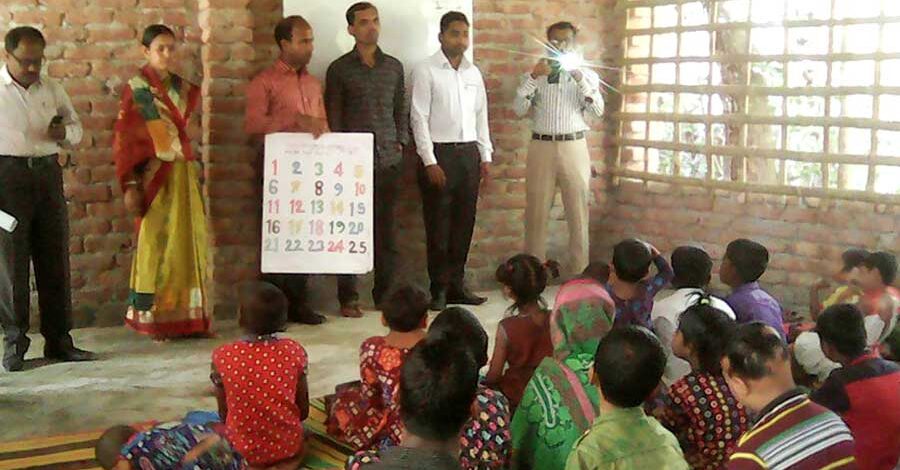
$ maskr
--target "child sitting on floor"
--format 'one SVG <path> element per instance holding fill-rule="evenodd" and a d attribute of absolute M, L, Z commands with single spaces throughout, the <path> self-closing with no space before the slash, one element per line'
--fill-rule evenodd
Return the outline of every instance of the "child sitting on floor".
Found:
<path fill-rule="evenodd" d="M 399 380 L 401 367 L 410 350 L 426 336 L 427 316 L 429 301 L 425 293 L 413 286 L 403 286 L 389 296 L 383 307 L 382 323 L 391 330 L 387 335 L 371 337 L 363 342 L 360 349 L 360 372 L 361 382 L 338 387 L 337 396 L 329 410 L 328 433 L 349 444 L 354 450 L 377 450 L 399 445 L 403 430 L 399 412 Z"/>
<path fill-rule="evenodd" d="M 678 438 L 686 460 L 693 469 L 718 469 L 724 466 L 736 447 L 739 437 L 748 430 L 750 422 L 743 406 L 737 401 L 721 373 L 721 361 L 736 325 L 734 319 L 714 305 L 712 296 L 704 295 L 679 316 L 677 331 L 672 342 L 672 349 L 675 355 L 690 363 L 689 373 L 672 384 L 659 400 L 652 414 Z"/>
<path fill-rule="evenodd" d="M 467 348 L 456 339 L 439 334 L 429 337 L 413 348 L 402 366 L 399 381 L 400 412 L 404 429 L 402 445 L 376 452 L 357 453 L 348 460 L 346 468 L 352 470 L 366 469 L 371 470 L 459 470 L 459 434 L 464 424 L 470 419 L 472 403 L 476 398 L 478 383 L 478 366 Z"/>
<path fill-rule="evenodd" d="M 656 294 L 666 287 L 674 277 L 674 273 L 669 263 L 654 246 L 638 239 L 629 239 L 619 243 L 614 247 L 613 260 L 606 289 L 612 298 L 616 306 L 615 326 L 633 325 L 651 328 L 651 314 Z M 658 274 L 649 280 L 645 280 L 649 274 L 651 262 L 656 266 Z"/>
<path fill-rule="evenodd" d="M 242 470 L 246 468 L 246 462 L 242 456 L 234 450 L 229 442 L 207 426 L 181 423 L 176 423 L 169 425 L 160 425 L 142 433 L 132 427 L 120 425 L 111 427 L 102 434 L 95 447 L 96 459 L 102 468 L 108 470 L 184 469 L 197 470 Z"/>
<path fill-rule="evenodd" d="M 736 314 L 737 322 L 742 324 L 756 321 L 760 321 L 770 326 L 785 339 L 782 308 L 778 301 L 761 287 L 758 280 L 766 271 L 769 260 L 769 253 L 765 246 L 747 239 L 738 239 L 728 244 L 720 269 L 720 280 L 733 290 L 726 300 Z"/>
<path fill-rule="evenodd" d="M 520 253 L 498 267 L 495 274 L 496 279 L 503 287 L 504 295 L 515 303 L 509 309 L 515 314 L 502 320 L 498 326 L 495 341 L 495 348 L 485 380 L 488 386 L 496 387 L 506 396 L 514 410 L 521 399 L 525 388 L 536 368 L 544 358 L 553 354 L 553 348 L 550 336 L 549 317 L 550 313 L 542 296 L 550 277 L 559 277 L 559 264 L 553 261 L 543 263 L 536 257 Z"/>
<path fill-rule="evenodd" d="M 814 322 L 820 313 L 826 308 L 838 304 L 855 304 L 859 302 L 861 292 L 858 286 L 859 269 L 870 254 L 867 250 L 857 248 L 852 248 L 845 251 L 841 256 L 840 267 L 836 266 L 830 279 L 824 278 L 812 286 L 810 292 L 810 312 L 811 318 Z M 833 282 L 838 286 L 824 301 L 820 301 L 820 291 L 831 287 Z"/>
<path fill-rule="evenodd" d="M 462 470 L 477 470 L 504 469 L 508 467 L 511 451 L 511 427 L 512 416 L 508 400 L 502 393 L 480 385 L 474 402 L 471 409 L 471 416 L 460 434 L 460 466 Z M 429 328 L 428 337 L 447 337 L 468 349 L 474 358 L 479 369 L 488 363 L 488 335 L 476 316 L 466 309 L 454 307 L 445 310 L 435 317 Z"/>
<path fill-rule="evenodd" d="M 211 379 L 215 387 L 220 416 L 225 423 L 225 434 L 253 468 L 268 469 L 296 469 L 302 460 L 304 445 L 304 431 L 302 423 L 309 415 L 307 379 L 308 354 L 300 344 L 290 339 L 280 338 L 275 333 L 282 331 L 287 320 L 287 299 L 275 285 L 263 282 L 253 282 L 240 291 L 240 311 L 239 324 L 246 335 L 242 340 L 221 346 L 213 351 Z"/>
<path fill-rule="evenodd" d="M 897 268 L 896 258 L 892 254 L 885 252 L 877 252 L 869 255 L 864 262 L 860 270 L 860 286 L 863 291 L 863 296 L 860 306 L 865 315 L 865 323 L 869 345 L 878 345 L 888 337 L 896 326 L 898 314 L 900 310 L 900 292 L 892 285 L 896 278 Z"/>

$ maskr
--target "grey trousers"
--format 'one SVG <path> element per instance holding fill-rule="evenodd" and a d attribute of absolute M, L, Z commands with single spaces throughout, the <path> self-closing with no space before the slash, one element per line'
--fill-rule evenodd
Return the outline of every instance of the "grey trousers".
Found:
<path fill-rule="evenodd" d="M 18 226 L 12 234 L 0 229 L 0 320 L 6 348 L 27 343 L 26 335 L 30 326 L 30 261 L 34 264 L 40 311 L 40 330 L 49 348 L 65 348 L 71 346 L 72 309 L 70 285 L 68 212 L 63 191 L 62 170 L 55 156 L 30 159 L 0 156 L 0 208 L 18 219 Z"/>

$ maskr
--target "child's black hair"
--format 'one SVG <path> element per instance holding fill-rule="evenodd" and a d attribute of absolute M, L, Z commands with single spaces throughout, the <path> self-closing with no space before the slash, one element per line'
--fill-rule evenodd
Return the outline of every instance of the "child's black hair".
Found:
<path fill-rule="evenodd" d="M 255 281 L 244 285 L 239 294 L 240 306 L 240 325 L 246 332 L 257 336 L 270 335 L 284 330 L 287 319 L 288 302 L 283 292 L 273 284 L 261 281 Z"/>
<path fill-rule="evenodd" d="M 865 354 L 867 347 L 867 337 L 862 313 L 857 306 L 850 304 L 838 304 L 828 308 L 818 316 L 815 330 L 819 335 L 822 342 L 830 344 L 841 354 L 852 360 Z"/>
<path fill-rule="evenodd" d="M 442 335 L 455 338 L 469 350 L 479 367 L 486 365 L 488 361 L 488 335 L 476 316 L 467 309 L 459 307 L 451 307 L 438 314 L 430 324 L 428 332 L 428 336 Z"/>
<path fill-rule="evenodd" d="M 693 350 L 699 360 L 700 372 L 715 374 L 721 373 L 721 360 L 732 337 L 736 323 L 723 312 L 711 306 L 709 295 L 697 295 L 697 302 L 686 310 L 679 318 L 678 329 L 682 334 L 684 342 Z"/>
<path fill-rule="evenodd" d="M 129 426 L 121 425 L 117 425 L 106 430 L 95 444 L 95 457 L 101 467 L 107 470 L 113 469 L 116 465 L 122 449 L 137 432 L 137 430 Z"/>
<path fill-rule="evenodd" d="M 729 342 L 725 357 L 729 359 L 732 374 L 743 379 L 756 380 L 762 379 L 773 374 L 770 362 L 775 361 L 788 361 L 790 357 L 789 349 L 783 338 L 770 326 L 762 322 L 754 321 L 736 327 L 732 341 Z"/>
<path fill-rule="evenodd" d="M 752 240 L 744 239 L 739 239 L 731 242 L 727 247 L 725 257 L 732 263 L 739 278 L 745 284 L 757 281 L 765 272 L 767 268 L 769 260 L 769 253 L 765 246 Z"/>
<path fill-rule="evenodd" d="M 869 269 L 877 269 L 881 276 L 883 284 L 889 286 L 895 281 L 897 272 L 897 263 L 896 258 L 893 254 L 882 251 L 872 253 L 866 258 L 863 264 Z"/>
<path fill-rule="evenodd" d="M 842 272 L 847 273 L 858 267 L 862 266 L 871 253 L 865 249 L 857 248 L 851 248 L 842 253 L 842 259 L 843 265 Z"/>
<path fill-rule="evenodd" d="M 427 316 L 429 304 L 428 296 L 421 289 L 409 284 L 401 285 L 389 295 L 383 307 L 383 315 L 388 327 L 393 331 L 405 333 L 413 331 L 421 326 L 423 321 Z"/>
<path fill-rule="evenodd" d="M 543 309 L 547 307 L 542 295 L 547 286 L 549 279 L 559 277 L 559 264 L 551 260 L 543 263 L 535 256 L 524 254 L 520 254 L 511 258 L 497 268 L 495 275 L 497 282 L 509 288 L 515 298 L 515 304 L 510 307 L 510 311 L 520 310 L 530 304 L 537 302 Z"/>
<path fill-rule="evenodd" d="M 471 415 L 471 407 L 477 393 L 479 368 L 467 348 L 460 346 L 454 337 L 436 333 L 427 337 L 412 349 L 402 365 L 400 381 L 400 413 L 404 425 L 409 432 L 426 440 L 443 441 L 455 438 Z"/>
<path fill-rule="evenodd" d="M 672 266 L 675 276 L 672 284 L 677 288 L 694 288 L 705 289 L 710 282 L 713 264 L 713 261 L 707 252 L 701 248 L 690 246 L 682 246 L 675 249 L 671 257 Z"/>
<path fill-rule="evenodd" d="M 620 242 L 614 247 L 613 254 L 613 265 L 616 276 L 624 282 L 633 283 L 637 283 L 646 277 L 649 272 L 650 267 L 653 257 L 650 248 L 642 241 L 635 239 L 628 239 Z"/>
<path fill-rule="evenodd" d="M 594 372 L 604 398 L 610 403 L 621 408 L 630 408 L 638 406 L 648 398 L 660 383 L 666 362 L 666 356 L 660 341 L 646 328 L 634 326 L 627 326 L 620 328 L 615 328 L 600 340 L 594 359 Z"/>

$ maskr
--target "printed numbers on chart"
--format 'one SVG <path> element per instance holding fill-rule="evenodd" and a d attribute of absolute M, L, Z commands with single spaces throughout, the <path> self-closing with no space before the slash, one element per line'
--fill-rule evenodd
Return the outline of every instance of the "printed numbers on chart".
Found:
<path fill-rule="evenodd" d="M 301 175 L 303 174 L 302 169 L 302 165 L 300 161 L 294 161 L 292 164 L 292 173 L 295 175 Z"/>
<path fill-rule="evenodd" d="M 310 231 L 310 235 L 316 236 L 320 236 L 324 235 L 324 220 L 315 220 L 309 222 Z"/>
<path fill-rule="evenodd" d="M 318 196 L 322 196 L 324 192 L 324 182 L 320 180 L 315 182 L 315 195 Z"/>
<path fill-rule="evenodd" d="M 367 242 L 359 242 L 351 241 L 349 244 L 349 254 L 367 254 Z"/>
<path fill-rule="evenodd" d="M 268 204 L 268 214 L 279 214 L 280 210 L 280 201 L 278 200 L 269 200 L 267 204 Z"/>
<path fill-rule="evenodd" d="M 356 236 L 362 234 L 364 230 L 364 223 L 360 222 L 349 222 L 349 235 Z"/>
<path fill-rule="evenodd" d="M 323 240 L 309 240 L 308 243 L 309 248 L 308 251 L 311 252 L 325 252 L 325 244 Z"/>
<path fill-rule="evenodd" d="M 342 177 L 344 173 L 343 168 L 343 163 L 341 162 L 335 167 L 334 172 L 334 174 L 340 177 Z"/>
<path fill-rule="evenodd" d="M 313 200 L 311 201 L 312 209 L 312 214 L 316 215 L 324 213 L 324 201 L 322 200 L 316 199 L 318 200 Z"/>
<path fill-rule="evenodd" d="M 335 194 L 336 198 L 342 195 L 344 190 L 343 186 L 341 183 L 336 183 L 334 186 Z"/>
<path fill-rule="evenodd" d="M 356 165 L 354 168 L 354 174 L 355 178 L 359 179 L 363 178 L 364 174 L 364 167 L 361 165 Z"/>
<path fill-rule="evenodd" d="M 361 216 L 366 214 L 366 208 L 364 203 L 361 202 L 357 203 L 351 203 L 350 208 L 351 216 Z"/>
<path fill-rule="evenodd" d="M 297 220 L 291 220 L 289 223 L 290 227 L 290 235 L 295 236 L 299 235 L 302 233 L 304 222 L 301 218 Z"/>
<path fill-rule="evenodd" d="M 269 219 L 271 220 L 266 220 L 267 233 L 276 235 L 280 233 L 281 224 L 279 220 L 273 220 Z"/>
<path fill-rule="evenodd" d="M 343 253 L 344 251 L 344 244 L 343 239 L 335 243 L 334 241 L 329 241 L 328 246 L 328 252 L 335 253 Z"/>
<path fill-rule="evenodd" d="M 291 214 L 305 214 L 304 204 L 304 200 L 294 199 L 290 201 L 291 209 Z"/>
<path fill-rule="evenodd" d="M 297 180 L 291 182 L 291 193 L 296 193 L 300 191 L 301 185 L 301 181 Z"/>
<path fill-rule="evenodd" d="M 268 187 L 268 189 L 269 193 L 273 195 L 278 193 L 278 180 L 271 180 Z"/>
<path fill-rule="evenodd" d="M 360 196 L 365 195 L 366 191 L 366 185 L 362 183 L 357 182 L 355 185 L 355 194 L 356 196 Z"/>
<path fill-rule="evenodd" d="M 303 252 L 303 241 L 298 239 L 290 239 L 286 241 L 285 252 Z"/>
<path fill-rule="evenodd" d="M 315 176 L 317 177 L 321 177 L 324 173 L 324 166 L 322 162 L 316 162 L 315 166 L 316 170 Z"/>
<path fill-rule="evenodd" d="M 278 160 L 272 160 L 273 174 L 273 176 L 277 176 L 278 174 Z"/>
<path fill-rule="evenodd" d="M 269 238 L 265 240 L 264 249 L 267 252 L 279 252 L 279 239 L 275 238 Z"/>
<path fill-rule="evenodd" d="M 331 200 L 331 214 L 335 216 L 342 216 L 344 213 L 344 200 Z"/>

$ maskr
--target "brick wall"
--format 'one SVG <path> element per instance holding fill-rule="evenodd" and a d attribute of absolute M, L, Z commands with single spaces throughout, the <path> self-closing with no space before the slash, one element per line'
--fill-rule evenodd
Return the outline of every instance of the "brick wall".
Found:
<path fill-rule="evenodd" d="M 0 3 L 0 36 L 13 26 L 28 25 L 40 27 L 49 43 L 46 53 L 48 73 L 63 83 L 83 121 L 85 132 L 83 141 L 78 148 L 63 155 L 66 196 L 69 202 L 71 235 L 70 243 L 76 324 L 80 326 L 99 322 L 109 324 L 121 323 L 130 267 L 133 223 L 125 214 L 118 188 L 111 183 L 115 180 L 111 156 L 112 127 L 118 112 L 118 98 L 122 86 L 136 71 L 143 61 L 138 36 L 146 25 L 162 22 L 171 26 L 184 41 L 182 74 L 195 82 L 200 76 L 200 40 L 196 4 L 179 0 L 8 0 Z M 199 137 L 201 128 L 197 124 L 191 132 Z"/>
<path fill-rule="evenodd" d="M 181 73 L 203 86 L 203 108 L 193 130 L 207 168 L 204 188 L 210 221 L 212 285 L 217 317 L 234 315 L 233 284 L 256 276 L 258 269 L 258 155 L 241 132 L 246 82 L 277 55 L 271 30 L 281 15 L 281 0 L 8 0 L 0 5 L 0 34 L 19 23 L 40 26 L 51 44 L 47 51 L 49 74 L 63 82 L 84 120 L 86 133 L 83 144 L 70 154 L 65 179 L 72 223 L 71 247 L 77 324 L 120 325 L 124 307 L 132 246 L 131 221 L 125 216 L 118 189 L 114 187 L 110 152 L 111 132 L 121 86 L 142 62 L 137 34 L 147 25 L 158 21 L 174 26 L 183 40 Z M 717 256 L 728 239 L 741 235 L 756 235 L 778 252 L 766 281 L 779 284 L 774 291 L 792 304 L 802 301 L 803 289 L 821 267 L 820 256 L 831 256 L 848 242 L 897 250 L 898 210 L 850 203 L 823 202 L 811 209 L 793 198 L 762 198 L 728 194 L 696 194 L 694 190 L 630 184 L 614 185 L 605 170 L 615 152 L 610 121 L 597 123 L 589 142 L 596 166 L 605 175 L 595 181 L 592 234 L 594 258 L 607 258 L 612 243 L 625 236 L 642 236 L 659 243 L 665 251 L 683 241 L 701 241 Z M 491 287 L 494 266 L 523 247 L 524 167 L 529 136 L 527 121 L 515 117 L 510 107 L 519 75 L 531 69 L 533 59 L 509 51 L 540 53 L 531 36 L 542 37 L 545 25 L 563 19 L 573 20 L 583 29 L 579 39 L 586 47 L 589 59 L 611 62 L 621 55 L 617 32 L 625 25 L 612 0 L 475 0 L 475 58 L 485 75 L 489 95 L 492 133 L 496 150 L 495 179 L 482 198 L 469 271 L 475 285 Z M 425 283 L 425 245 L 420 202 L 414 176 L 415 155 L 408 155 L 397 224 L 400 278 Z M 567 233 L 558 208 L 552 223 L 549 257 L 563 258 Z M 853 229 L 829 227 L 864 220 L 866 225 Z M 617 110 L 619 98 L 611 92 L 606 107 Z M 328 282 L 320 294 L 333 300 L 333 284 Z M 607 71 L 604 76 L 615 82 L 615 74 Z"/>

